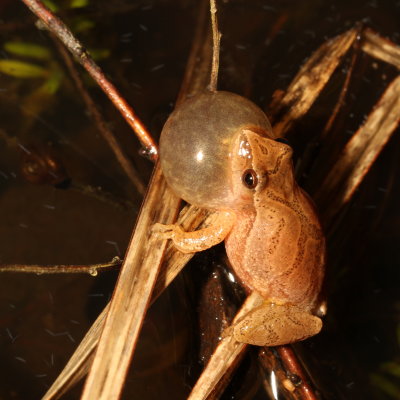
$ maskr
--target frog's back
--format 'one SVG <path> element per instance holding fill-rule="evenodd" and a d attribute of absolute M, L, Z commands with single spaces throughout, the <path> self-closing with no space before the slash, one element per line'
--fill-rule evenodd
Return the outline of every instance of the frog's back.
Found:
<path fill-rule="evenodd" d="M 226 247 L 229 258 L 235 271 L 239 277 L 251 290 L 255 290 L 265 298 L 278 303 L 292 303 L 310 309 L 314 308 L 321 288 L 324 274 L 325 252 L 325 242 L 321 227 L 313 206 L 308 197 L 297 187 L 295 198 L 290 203 L 271 191 L 264 192 L 263 197 L 253 211 L 239 214 L 237 222 L 226 241 Z"/>

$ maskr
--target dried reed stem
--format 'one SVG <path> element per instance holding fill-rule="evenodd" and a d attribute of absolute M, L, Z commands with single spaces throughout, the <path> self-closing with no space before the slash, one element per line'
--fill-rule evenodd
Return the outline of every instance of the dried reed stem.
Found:
<path fill-rule="evenodd" d="M 383 61 L 394 66 L 398 69 L 400 69 L 400 46 L 395 45 L 394 43 L 387 39 L 382 37 L 372 30 L 367 28 L 364 32 L 364 39 L 362 42 L 362 50 L 373 57 Z"/>
<path fill-rule="evenodd" d="M 219 68 L 220 44 L 221 34 L 218 29 L 218 22 L 216 14 L 217 14 L 217 9 L 215 0 L 210 0 L 210 12 L 212 28 L 213 46 L 213 52 L 212 61 L 211 74 L 209 88 L 213 92 L 217 91 L 218 72 Z"/>
<path fill-rule="evenodd" d="M 0 272 L 27 273 L 31 273 L 40 275 L 43 274 L 73 274 L 82 273 L 91 275 L 96 276 L 100 272 L 114 269 L 122 264 L 122 260 L 119 259 L 119 257 L 115 257 L 111 262 L 87 265 L 51 265 L 47 266 L 39 265 L 25 265 L 21 264 L 5 265 L 0 265 Z"/>
<path fill-rule="evenodd" d="M 161 263 L 162 256 L 166 246 L 166 241 L 158 239 L 151 231 L 151 227 L 156 221 L 165 224 L 173 223 L 176 217 L 176 211 L 180 200 L 171 193 L 164 180 L 159 165 L 157 164 L 132 238 L 113 295 L 109 311 L 102 332 L 94 360 L 87 379 L 82 396 L 83 400 L 95 399 L 102 400 L 119 399 L 124 383 L 126 374 L 133 354 L 155 282 Z"/>

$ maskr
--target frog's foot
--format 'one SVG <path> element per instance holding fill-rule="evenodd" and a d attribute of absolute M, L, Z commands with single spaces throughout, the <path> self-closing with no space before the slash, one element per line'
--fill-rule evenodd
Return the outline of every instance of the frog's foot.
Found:
<path fill-rule="evenodd" d="M 290 343 L 300 341 L 319 333 L 322 327 L 322 323 L 321 319 L 305 311 L 299 307 L 291 305 L 278 305 L 271 303 L 265 303 L 251 311 L 231 327 L 230 332 L 238 342 L 246 343 L 261 346 L 276 346 Z"/>
<path fill-rule="evenodd" d="M 172 239 L 177 235 L 182 234 L 184 233 L 183 229 L 179 226 L 178 225 L 170 224 L 168 225 L 159 223 L 155 223 L 152 228 L 152 232 L 155 233 L 158 238 L 163 239 Z"/>
<path fill-rule="evenodd" d="M 178 225 L 174 224 L 167 225 L 159 223 L 155 223 L 152 228 L 152 231 L 158 238 L 163 240 L 172 239 L 174 246 L 179 250 L 184 253 L 191 253 L 204 249 L 196 247 L 196 236 L 198 236 L 201 231 L 189 232 L 184 231 L 182 227 Z"/>
<path fill-rule="evenodd" d="M 164 225 L 159 223 L 153 224 L 152 231 L 161 239 L 172 239 L 175 247 L 183 253 L 192 253 L 205 250 L 223 241 L 232 229 L 232 227 L 236 220 L 236 216 L 233 212 L 227 211 L 220 211 L 216 213 L 214 221 L 208 226 L 199 230 L 186 232 L 180 225 Z"/>

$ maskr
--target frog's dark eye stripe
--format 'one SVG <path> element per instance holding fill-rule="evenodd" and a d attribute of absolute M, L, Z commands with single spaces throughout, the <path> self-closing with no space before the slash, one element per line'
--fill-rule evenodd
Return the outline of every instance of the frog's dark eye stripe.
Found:
<path fill-rule="evenodd" d="M 290 145 L 289 141 L 285 138 L 281 137 L 282 138 L 276 138 L 275 141 L 286 144 L 286 145 Z"/>

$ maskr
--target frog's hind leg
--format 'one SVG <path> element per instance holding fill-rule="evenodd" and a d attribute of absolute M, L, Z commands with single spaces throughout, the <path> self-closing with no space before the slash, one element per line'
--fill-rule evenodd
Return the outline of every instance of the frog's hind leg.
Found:
<path fill-rule="evenodd" d="M 251 311 L 231 327 L 231 333 L 237 341 L 260 346 L 276 346 L 290 343 L 300 341 L 319 333 L 322 327 L 322 323 L 321 319 L 298 307 L 289 304 L 279 305 L 267 302 Z"/>

